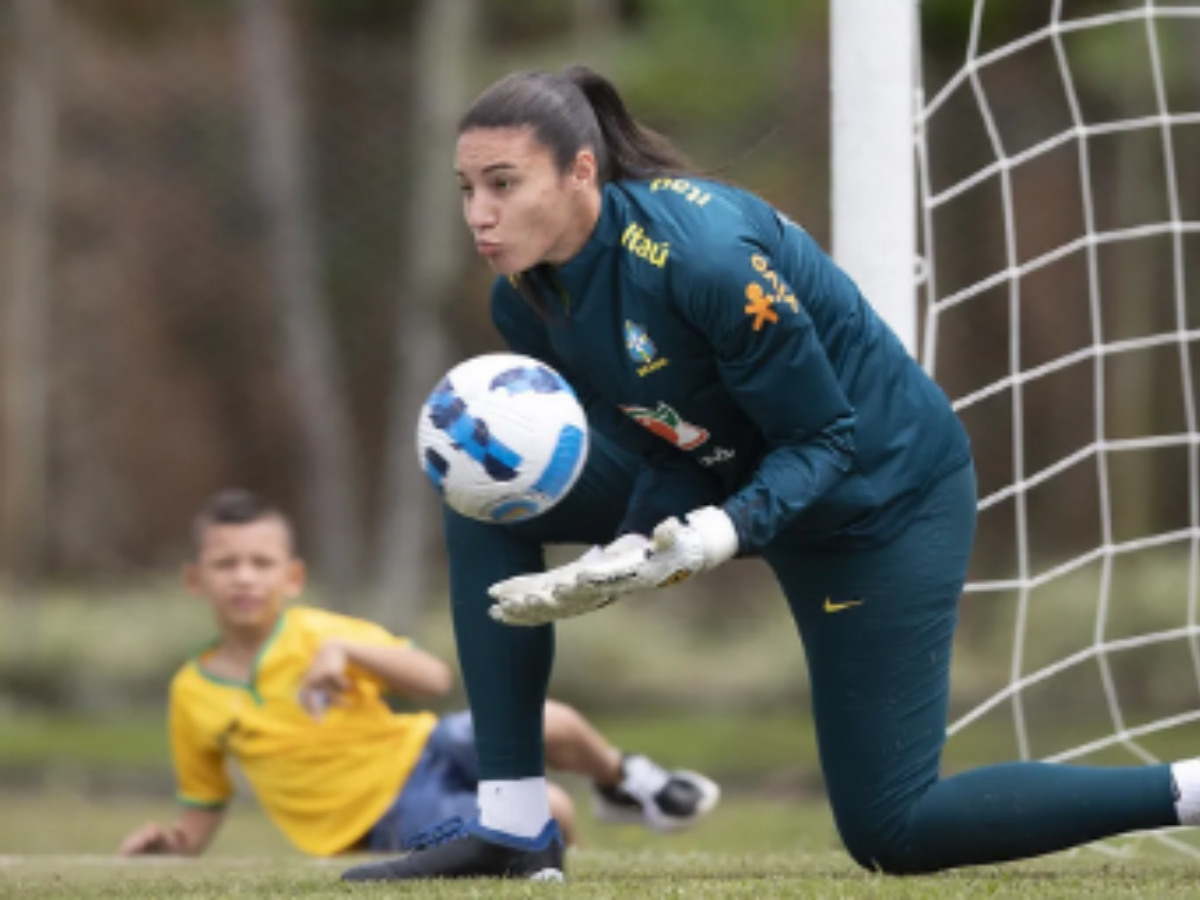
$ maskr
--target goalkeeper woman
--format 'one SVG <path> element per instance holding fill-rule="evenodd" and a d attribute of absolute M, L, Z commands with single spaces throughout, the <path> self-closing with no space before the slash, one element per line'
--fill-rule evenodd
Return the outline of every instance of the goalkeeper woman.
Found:
<path fill-rule="evenodd" d="M 480 816 L 436 847 L 345 873 L 354 880 L 483 875 L 562 878 L 562 854 L 543 779 L 542 710 L 554 649 L 553 621 L 598 609 L 626 595 L 692 578 L 735 557 L 761 557 L 775 574 L 806 650 L 820 757 L 834 817 L 847 851 L 860 865 L 891 874 L 921 873 L 1036 856 L 1122 832 L 1195 823 L 1200 817 L 1200 762 L 1110 769 L 1017 762 L 940 778 L 956 608 L 971 553 L 976 517 L 975 477 L 968 438 L 944 395 L 886 327 L 854 284 L 801 228 L 751 193 L 697 176 L 673 145 L 633 120 L 612 83 L 589 69 L 511 74 L 485 91 L 461 119 L 455 163 L 467 225 L 496 278 L 491 305 L 494 322 L 512 350 L 539 358 L 568 377 L 586 406 L 594 440 L 586 471 L 566 501 L 541 518 L 515 525 L 483 524 L 445 511 L 456 639 L 477 731 Z M 558 569 L 544 571 L 543 544 L 576 541 L 604 548 Z"/>

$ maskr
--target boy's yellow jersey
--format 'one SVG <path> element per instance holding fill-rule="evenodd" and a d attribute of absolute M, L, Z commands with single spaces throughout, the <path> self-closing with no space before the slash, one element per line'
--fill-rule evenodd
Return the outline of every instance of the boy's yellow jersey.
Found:
<path fill-rule="evenodd" d="M 384 686 L 376 676 L 350 666 L 351 688 L 316 722 L 298 703 L 300 682 L 322 641 L 335 637 L 386 646 L 404 646 L 410 643 L 369 622 L 311 608 L 295 607 L 284 612 L 258 658 L 247 684 L 213 676 L 204 670 L 205 652 L 180 669 L 170 687 L 169 728 L 179 796 L 186 805 L 220 807 L 235 793 L 226 767 L 229 756 L 236 759 L 263 807 L 282 832 L 304 852 L 328 856 L 346 849 L 361 838 L 391 804 L 413 768 L 437 720 L 432 713 L 398 714 L 390 710 L 382 696 Z"/>

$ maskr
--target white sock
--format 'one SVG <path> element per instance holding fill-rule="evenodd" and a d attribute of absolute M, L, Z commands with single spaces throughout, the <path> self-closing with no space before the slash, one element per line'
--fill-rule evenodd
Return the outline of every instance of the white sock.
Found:
<path fill-rule="evenodd" d="M 1175 807 L 1180 824 L 1186 826 L 1200 825 L 1200 759 L 1192 759 L 1172 764 L 1170 768 L 1175 798 Z"/>
<path fill-rule="evenodd" d="M 550 818 L 547 784 L 544 777 L 513 780 L 482 780 L 478 786 L 478 801 L 480 813 L 480 822 L 483 827 L 524 838 L 532 838 L 539 835 Z"/>
<path fill-rule="evenodd" d="M 626 756 L 623 762 L 623 778 L 621 786 L 625 791 L 644 802 L 655 796 L 670 781 L 670 774 L 645 756 L 637 755 Z"/>

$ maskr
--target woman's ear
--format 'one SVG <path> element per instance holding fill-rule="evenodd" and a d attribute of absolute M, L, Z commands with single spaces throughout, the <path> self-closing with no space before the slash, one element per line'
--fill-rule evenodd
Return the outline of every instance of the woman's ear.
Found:
<path fill-rule="evenodd" d="M 573 165 L 572 178 L 577 189 L 584 189 L 598 186 L 598 165 L 593 151 L 589 149 L 583 149 L 577 153 Z"/>

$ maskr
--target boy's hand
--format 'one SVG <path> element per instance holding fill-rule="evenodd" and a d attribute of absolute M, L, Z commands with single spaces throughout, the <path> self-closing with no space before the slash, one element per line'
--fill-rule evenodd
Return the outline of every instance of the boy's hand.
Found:
<path fill-rule="evenodd" d="M 134 831 L 123 841 L 118 851 L 121 856 L 130 856 L 156 854 L 173 854 L 182 851 L 182 836 L 177 829 L 165 827 L 156 823 L 147 823 Z"/>
<path fill-rule="evenodd" d="M 320 646 L 302 680 L 299 695 L 301 704 L 312 717 L 319 720 L 330 703 L 349 687 L 350 683 L 345 671 L 347 663 L 347 654 L 341 644 L 331 639 Z"/>

